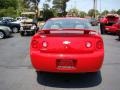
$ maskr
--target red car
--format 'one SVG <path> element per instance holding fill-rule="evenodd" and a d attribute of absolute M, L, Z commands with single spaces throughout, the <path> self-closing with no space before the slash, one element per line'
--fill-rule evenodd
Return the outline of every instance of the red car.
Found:
<path fill-rule="evenodd" d="M 103 34 L 106 33 L 110 32 L 113 33 L 117 33 L 118 28 L 119 16 L 115 14 L 108 14 L 108 15 L 100 20 L 101 33 Z"/>
<path fill-rule="evenodd" d="M 111 26 L 106 26 L 105 29 L 107 32 L 117 33 L 118 30 L 120 30 L 120 21 L 119 21 Z"/>
<path fill-rule="evenodd" d="M 67 18 L 53 18 L 48 20 L 43 27 L 42 30 L 39 30 L 38 33 L 33 36 L 31 42 L 30 49 L 30 53 L 31 61 L 33 66 L 37 71 L 52 72 L 73 73 L 78 73 L 91 72 L 95 72 L 99 71 L 102 65 L 104 57 L 104 48 L 103 41 L 101 37 L 96 31 L 92 30 L 91 29 L 90 23 L 86 20 L 81 18 L 69 17 L 65 17 Z"/>

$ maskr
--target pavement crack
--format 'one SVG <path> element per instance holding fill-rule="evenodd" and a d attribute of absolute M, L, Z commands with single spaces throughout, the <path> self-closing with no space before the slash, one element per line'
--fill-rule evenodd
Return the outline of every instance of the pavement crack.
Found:
<path fill-rule="evenodd" d="M 27 66 L 23 65 L 19 66 L 10 66 L 0 65 L 0 68 L 13 69 L 23 69 L 21 68 L 28 69 L 33 69 L 33 67 L 31 66 Z"/>

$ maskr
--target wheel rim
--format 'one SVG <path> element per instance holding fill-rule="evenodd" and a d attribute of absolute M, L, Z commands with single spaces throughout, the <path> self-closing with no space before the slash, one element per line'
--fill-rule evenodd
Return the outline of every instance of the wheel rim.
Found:
<path fill-rule="evenodd" d="M 13 29 L 14 34 L 15 33 L 19 32 L 18 31 L 18 30 L 15 26 Z"/>
<path fill-rule="evenodd" d="M 0 32 L 0 39 L 4 38 L 4 33 L 2 32 Z"/>

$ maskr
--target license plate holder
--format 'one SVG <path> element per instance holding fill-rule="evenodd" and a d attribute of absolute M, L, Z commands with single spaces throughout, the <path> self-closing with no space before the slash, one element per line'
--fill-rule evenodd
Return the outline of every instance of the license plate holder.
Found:
<path fill-rule="evenodd" d="M 76 60 L 72 59 L 57 59 L 56 64 L 57 68 L 66 68 L 70 69 L 71 68 L 75 68 L 76 64 Z"/>

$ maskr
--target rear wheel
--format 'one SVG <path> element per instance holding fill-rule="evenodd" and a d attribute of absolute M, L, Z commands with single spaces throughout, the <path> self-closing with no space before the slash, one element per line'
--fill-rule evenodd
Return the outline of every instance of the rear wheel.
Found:
<path fill-rule="evenodd" d="M 120 42 L 120 30 L 117 31 L 118 39 Z"/>
<path fill-rule="evenodd" d="M 100 23 L 100 28 L 101 34 L 104 34 L 105 32 L 105 25 L 102 23 Z"/>
<path fill-rule="evenodd" d="M 0 31 L 0 39 L 6 38 L 5 37 L 5 33 L 2 31 Z"/>
<path fill-rule="evenodd" d="M 18 33 L 19 31 L 17 27 L 13 27 L 12 29 L 13 33 Z"/>
<path fill-rule="evenodd" d="M 109 32 L 105 30 L 104 33 L 105 34 L 107 34 Z"/>
<path fill-rule="evenodd" d="M 31 34 L 34 35 L 35 33 L 35 31 L 32 31 Z"/>
<path fill-rule="evenodd" d="M 23 36 L 24 36 L 24 32 L 20 32 L 20 35 Z"/>
<path fill-rule="evenodd" d="M 120 42 L 120 36 L 119 34 L 118 39 Z"/>

